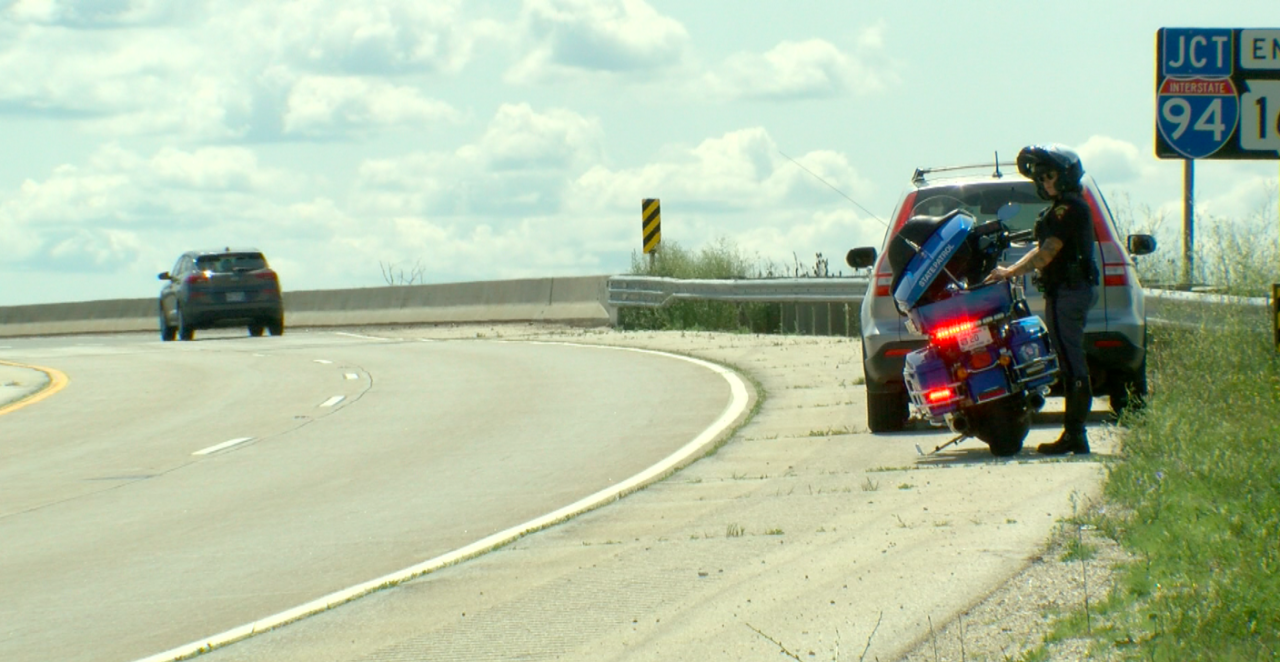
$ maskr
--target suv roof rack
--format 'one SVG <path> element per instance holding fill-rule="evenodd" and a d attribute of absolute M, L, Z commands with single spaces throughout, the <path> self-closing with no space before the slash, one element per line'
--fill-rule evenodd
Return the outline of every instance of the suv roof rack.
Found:
<path fill-rule="evenodd" d="M 917 168 L 913 174 L 911 182 L 918 188 L 927 183 L 926 175 L 942 172 L 952 172 L 962 170 L 971 170 L 993 166 L 992 162 L 955 166 Z M 1016 162 L 1001 162 L 996 152 L 994 163 L 993 179 L 1000 179 L 1004 176 L 1001 170 L 1001 166 L 1016 167 Z"/>

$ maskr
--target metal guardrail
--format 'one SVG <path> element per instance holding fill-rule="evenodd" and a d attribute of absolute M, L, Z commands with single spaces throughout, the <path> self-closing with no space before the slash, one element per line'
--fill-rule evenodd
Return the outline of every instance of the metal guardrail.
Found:
<path fill-rule="evenodd" d="M 689 279 L 623 275 L 609 277 L 607 283 L 607 304 L 612 307 L 661 308 L 678 301 L 704 301 L 774 303 L 783 305 L 783 327 L 805 333 L 813 333 L 823 326 L 842 334 L 854 333 L 857 316 L 856 310 L 864 298 L 870 280 L 864 277 L 801 278 L 732 280 Z M 1202 317 L 1235 310 L 1251 316 L 1257 311 L 1269 310 L 1276 344 L 1280 348 L 1280 292 L 1280 284 L 1274 297 L 1243 297 L 1204 293 L 1144 288 L 1147 318 L 1151 323 L 1192 326 L 1203 323 Z M 845 321 L 840 321 L 841 314 L 822 304 L 851 304 L 855 312 L 849 317 L 848 308 L 843 314 Z"/>
<path fill-rule="evenodd" d="M 773 303 L 845 303 L 860 304 L 868 287 L 869 279 L 860 277 L 804 278 L 735 280 L 688 279 L 627 275 L 610 277 L 608 281 L 608 304 L 618 307 L 640 307 L 659 308 L 674 302 L 688 300 L 707 301 Z"/>

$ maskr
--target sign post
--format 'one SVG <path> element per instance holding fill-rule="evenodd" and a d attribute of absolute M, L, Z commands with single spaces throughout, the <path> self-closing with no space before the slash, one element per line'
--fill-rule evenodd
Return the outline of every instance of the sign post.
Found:
<path fill-rule="evenodd" d="M 1162 28 L 1157 33 L 1156 100 L 1156 157 L 1164 159 L 1183 159 L 1184 168 L 1184 285 L 1190 286 L 1193 276 L 1194 254 L 1194 159 L 1280 159 L 1280 29 Z"/>

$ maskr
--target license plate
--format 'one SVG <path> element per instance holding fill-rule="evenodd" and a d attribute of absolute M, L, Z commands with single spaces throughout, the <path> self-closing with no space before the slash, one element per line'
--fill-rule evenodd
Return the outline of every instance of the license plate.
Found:
<path fill-rule="evenodd" d="M 230 303 L 240 302 L 244 302 L 246 300 L 246 296 L 245 292 L 227 292 L 226 295 L 226 301 Z"/>
<path fill-rule="evenodd" d="M 984 326 L 980 326 L 958 336 L 958 343 L 961 350 L 966 351 L 971 351 L 983 347 L 992 343 L 993 339 L 989 329 Z"/>

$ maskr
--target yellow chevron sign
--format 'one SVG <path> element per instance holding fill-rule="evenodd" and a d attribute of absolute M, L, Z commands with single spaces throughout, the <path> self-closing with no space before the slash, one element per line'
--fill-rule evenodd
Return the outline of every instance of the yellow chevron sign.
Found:
<path fill-rule="evenodd" d="M 643 252 L 647 254 L 655 252 L 661 240 L 660 199 L 643 199 L 642 204 L 642 226 Z"/>

